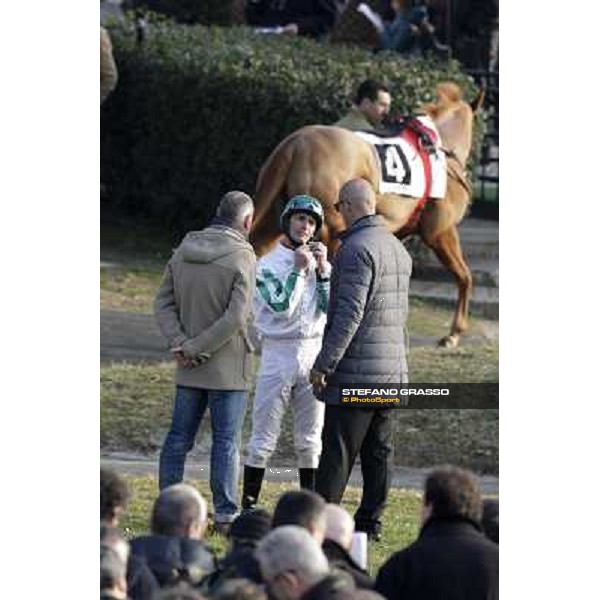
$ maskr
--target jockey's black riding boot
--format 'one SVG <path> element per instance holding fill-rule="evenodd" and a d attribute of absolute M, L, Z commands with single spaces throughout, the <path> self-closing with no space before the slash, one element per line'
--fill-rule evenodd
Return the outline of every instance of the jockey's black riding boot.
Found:
<path fill-rule="evenodd" d="M 265 472 L 265 468 L 259 468 L 248 466 L 244 466 L 243 482 L 242 505 L 242 509 L 252 509 L 257 504 Z"/>
<path fill-rule="evenodd" d="M 300 487 L 303 489 L 307 489 L 311 491 L 315 491 L 316 475 L 317 469 L 309 468 L 300 468 L 299 471 Z"/>

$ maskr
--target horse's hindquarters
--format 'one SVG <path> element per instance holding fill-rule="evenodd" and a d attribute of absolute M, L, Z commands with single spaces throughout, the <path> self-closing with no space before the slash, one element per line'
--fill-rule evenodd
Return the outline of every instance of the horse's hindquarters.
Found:
<path fill-rule="evenodd" d="M 417 207 L 418 199 L 394 194 L 387 194 L 378 195 L 376 209 L 377 213 L 384 217 L 390 230 L 395 234 L 405 227 Z"/>

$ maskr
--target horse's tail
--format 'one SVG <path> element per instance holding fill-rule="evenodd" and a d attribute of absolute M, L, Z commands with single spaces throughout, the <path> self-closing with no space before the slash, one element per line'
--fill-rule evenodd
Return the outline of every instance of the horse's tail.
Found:
<path fill-rule="evenodd" d="M 260 225 L 267 215 L 272 210 L 277 210 L 277 200 L 283 195 L 287 174 L 292 161 L 293 151 L 289 144 L 290 138 L 288 137 L 279 144 L 269 157 L 259 173 L 256 186 L 255 205 L 255 212 L 253 230 L 257 230 Z"/>

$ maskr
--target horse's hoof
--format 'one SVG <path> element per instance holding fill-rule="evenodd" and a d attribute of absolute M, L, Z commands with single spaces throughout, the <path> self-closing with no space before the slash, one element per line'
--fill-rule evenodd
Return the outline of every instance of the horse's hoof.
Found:
<path fill-rule="evenodd" d="M 459 337 L 455 335 L 449 335 L 440 339 L 438 343 L 438 347 L 450 348 L 454 348 L 458 347 L 459 343 Z"/>

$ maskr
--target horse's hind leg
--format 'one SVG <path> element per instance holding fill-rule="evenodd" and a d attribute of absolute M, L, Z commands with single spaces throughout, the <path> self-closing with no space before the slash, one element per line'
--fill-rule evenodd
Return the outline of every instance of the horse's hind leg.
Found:
<path fill-rule="evenodd" d="M 434 251 L 441 262 L 456 278 L 458 286 L 458 300 L 450 333 L 439 341 L 439 345 L 445 347 L 457 347 L 462 333 L 468 328 L 468 307 L 473 285 L 471 272 L 463 257 L 457 226 L 451 226 L 433 239 L 424 239 L 425 243 Z"/>

